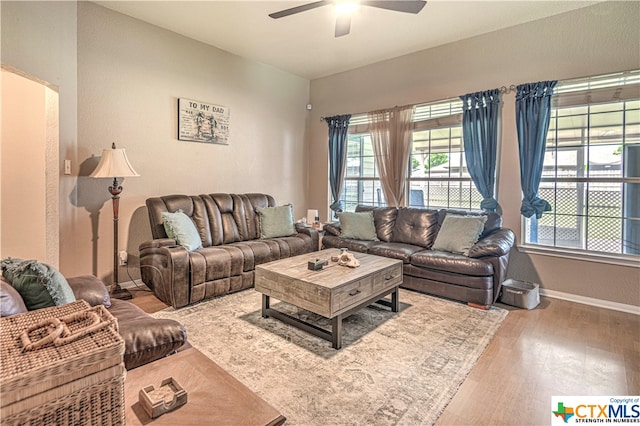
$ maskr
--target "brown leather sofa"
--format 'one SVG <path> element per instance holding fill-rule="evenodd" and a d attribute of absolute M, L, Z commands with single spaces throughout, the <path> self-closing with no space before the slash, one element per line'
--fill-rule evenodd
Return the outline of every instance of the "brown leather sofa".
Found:
<path fill-rule="evenodd" d="M 125 368 L 129 370 L 156 360 L 173 353 L 184 345 L 187 340 L 186 332 L 183 325 L 173 320 L 153 318 L 135 305 L 124 300 L 110 299 L 108 290 L 99 279 L 91 275 L 86 275 L 67 279 L 77 301 L 84 300 L 92 306 L 103 304 L 118 321 L 119 334 L 123 337 L 125 344 L 125 351 L 124 358 Z M 4 317 L 26 312 L 27 309 L 21 296 L 9 283 L 1 278 L 0 287 L 0 315 Z"/>
<path fill-rule="evenodd" d="M 260 221 L 255 208 L 276 207 L 275 199 L 271 195 L 255 194 L 213 194 L 193 196 L 177 195 L 150 198 L 146 200 L 153 239 L 139 244 L 142 281 L 164 302 L 178 308 L 206 299 L 242 290 L 253 286 L 255 265 L 318 250 L 318 231 L 310 227 L 296 225 L 296 233 L 290 236 L 264 239 L 260 239 Z M 163 223 L 162 213 L 182 210 L 193 221 L 200 236 L 203 247 L 190 252 L 175 241 L 167 237 Z"/>
<path fill-rule="evenodd" d="M 472 214 L 484 214 L 442 209 L 436 210 L 409 208 L 373 208 L 359 205 L 355 211 L 373 210 L 376 233 L 380 241 L 369 241 L 355 240 L 341 237 L 339 222 L 327 223 L 324 227 L 325 235 L 322 240 L 323 248 L 346 248 L 350 250 L 399 259 L 403 261 L 403 287 L 464 302 L 476 307 L 489 308 L 497 299 L 507 271 L 509 253 L 515 242 L 515 235 L 511 230 L 501 227 L 501 217 L 495 213 L 488 214 L 486 223 L 478 241 L 470 250 L 468 256 L 430 249 L 447 214 L 467 215 Z"/>

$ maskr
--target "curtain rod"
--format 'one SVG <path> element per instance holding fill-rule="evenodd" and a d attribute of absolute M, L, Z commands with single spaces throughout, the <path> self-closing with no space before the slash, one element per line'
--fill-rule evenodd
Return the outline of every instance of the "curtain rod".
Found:
<path fill-rule="evenodd" d="M 405 105 L 399 106 L 397 105 L 391 108 L 386 108 L 378 109 L 366 112 L 354 113 L 351 114 L 352 116 L 357 115 L 362 115 L 370 113 L 368 112 L 382 111 L 380 110 L 393 109 L 404 108 L 410 106 L 414 107 L 421 104 L 407 104 Z M 321 122 L 325 120 L 328 117 L 321 116 L 320 119 Z"/>
<path fill-rule="evenodd" d="M 501 94 L 507 94 L 513 92 L 515 92 L 517 89 L 516 85 L 512 84 L 508 86 L 502 86 L 498 89 Z M 393 108 L 401 108 L 407 106 L 416 106 L 421 104 L 406 104 L 408 105 L 400 106 L 396 106 Z M 355 113 L 351 114 L 353 117 L 353 115 L 357 115 L 368 114 L 368 112 L 364 112 L 360 113 Z M 321 116 L 320 119 L 321 122 L 326 121 L 324 120 L 328 117 Z M 452 99 L 456 99 L 454 98 L 449 98 Z"/>

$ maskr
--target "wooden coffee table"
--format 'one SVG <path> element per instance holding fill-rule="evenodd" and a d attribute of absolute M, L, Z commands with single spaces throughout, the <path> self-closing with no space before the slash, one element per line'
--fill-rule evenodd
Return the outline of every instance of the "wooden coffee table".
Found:
<path fill-rule="evenodd" d="M 134 369 L 127 372 L 125 382 L 125 412 L 127 425 L 203 425 L 207 424 L 224 425 L 282 425 L 286 419 L 279 412 L 195 348 L 190 348 L 178 353 Z M 157 388 L 165 378 L 172 376 L 187 392 L 187 401 L 185 405 L 153 419 L 148 416 L 138 401 L 140 388 L 152 385 Z"/>
<path fill-rule="evenodd" d="M 331 342 L 334 349 L 340 349 L 342 344 L 342 320 L 357 311 L 375 302 L 391 307 L 393 312 L 398 312 L 399 306 L 398 289 L 402 281 L 402 261 L 368 254 L 352 252 L 362 264 L 356 268 L 349 268 L 330 261 L 331 256 L 339 255 L 340 249 L 329 249 L 262 264 L 255 267 L 255 289 L 262 294 L 262 317 L 271 316 Z M 315 313 L 331 320 L 331 330 L 329 331 L 269 307 L 271 297 Z M 308 262 L 317 259 L 328 259 L 329 265 L 318 271 L 308 270 Z M 391 293 L 391 301 L 382 298 Z"/>

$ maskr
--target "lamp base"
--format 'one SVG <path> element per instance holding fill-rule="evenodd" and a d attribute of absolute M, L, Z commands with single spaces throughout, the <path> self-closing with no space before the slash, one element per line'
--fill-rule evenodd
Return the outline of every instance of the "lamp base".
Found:
<path fill-rule="evenodd" d="M 126 289 L 121 288 L 119 284 L 115 284 L 112 288 L 111 292 L 110 293 L 110 297 L 113 298 L 124 300 L 128 300 L 133 298 L 132 294 Z"/>

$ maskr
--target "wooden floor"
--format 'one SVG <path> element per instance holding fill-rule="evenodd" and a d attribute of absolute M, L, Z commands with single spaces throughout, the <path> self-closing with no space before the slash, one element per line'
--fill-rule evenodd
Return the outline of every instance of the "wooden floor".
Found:
<path fill-rule="evenodd" d="M 540 307 L 530 311 L 497 305 L 510 311 L 499 331 L 439 419 L 436 425 L 548 425 L 551 421 L 551 396 L 640 395 L 640 316 L 549 298 L 543 298 Z M 151 293 L 135 290 L 133 301 L 147 312 L 154 312 L 167 307 Z"/>

